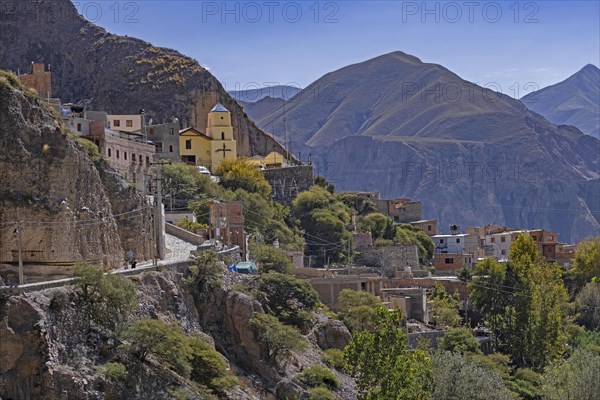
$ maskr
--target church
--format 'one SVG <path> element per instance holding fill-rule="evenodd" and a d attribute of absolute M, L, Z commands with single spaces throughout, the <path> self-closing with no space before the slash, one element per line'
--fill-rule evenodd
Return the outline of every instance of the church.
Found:
<path fill-rule="evenodd" d="M 192 127 L 184 129 L 179 132 L 180 154 L 182 162 L 196 166 L 204 166 L 208 168 L 213 172 L 224 158 L 235 159 L 237 155 L 236 141 L 233 135 L 233 129 L 231 119 L 231 112 L 218 102 L 208 115 L 208 122 L 205 134 Z"/>

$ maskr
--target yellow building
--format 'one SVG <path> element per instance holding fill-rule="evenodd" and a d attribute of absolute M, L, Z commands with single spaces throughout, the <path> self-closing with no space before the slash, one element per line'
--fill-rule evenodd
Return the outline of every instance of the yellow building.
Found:
<path fill-rule="evenodd" d="M 283 155 L 275 151 L 273 151 L 266 156 L 255 156 L 248 158 L 248 162 L 254 164 L 258 167 L 261 167 L 265 169 L 280 168 L 286 165 L 286 162 Z"/>
<path fill-rule="evenodd" d="M 201 165 L 207 167 L 213 172 L 224 158 L 233 159 L 237 157 L 236 141 L 234 139 L 230 112 L 218 102 L 215 107 L 208 113 L 208 124 L 205 134 L 193 128 L 187 128 L 179 132 L 180 148 L 180 155 L 183 162 L 196 166 Z"/>

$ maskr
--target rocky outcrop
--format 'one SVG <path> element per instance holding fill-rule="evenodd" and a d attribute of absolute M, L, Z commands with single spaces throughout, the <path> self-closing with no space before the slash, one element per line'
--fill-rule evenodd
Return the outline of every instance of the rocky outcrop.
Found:
<path fill-rule="evenodd" d="M 352 340 L 352 336 L 348 329 L 341 321 L 335 320 L 329 320 L 319 324 L 315 327 L 314 331 L 317 342 L 320 348 L 324 350 L 333 348 L 343 350 L 346 345 Z"/>
<path fill-rule="evenodd" d="M 58 119 L 41 103 L 5 79 L 0 84 L 0 225 L 0 262 L 17 262 L 20 241 L 24 263 L 55 263 L 66 264 L 87 260 L 109 268 L 119 265 L 123 257 L 123 251 L 116 222 L 108 195 L 98 172 L 88 154 L 67 136 Z"/>
<path fill-rule="evenodd" d="M 56 399 L 79 400 L 133 399 L 138 400 L 173 400 L 173 390 L 194 392 L 195 388 L 190 382 L 150 357 L 144 363 L 119 350 L 114 341 L 116 334 L 94 324 L 82 310 L 80 301 L 70 288 L 59 288 L 0 300 L 0 399 L 52 400 Z M 224 398 L 232 400 L 285 399 L 306 398 L 306 392 L 293 378 L 306 366 L 320 363 L 320 352 L 313 334 L 307 335 L 308 348 L 301 353 L 295 354 L 284 367 L 276 370 L 261 358 L 262 350 L 254 338 L 248 322 L 253 315 L 264 312 L 261 303 L 246 294 L 221 287 L 210 293 L 200 294 L 187 284 L 182 273 L 167 271 L 161 272 L 148 272 L 132 278 L 138 290 L 138 306 L 130 318 L 150 317 L 178 323 L 186 333 L 203 336 L 213 342 L 217 350 L 228 359 L 230 367 L 243 384 Z M 127 376 L 123 378 L 108 377 L 103 373 L 108 361 L 117 361 L 127 366 Z M 340 399 L 349 400 L 356 398 L 353 382 L 347 376 L 339 374 L 342 384 L 338 392 Z M 341 345 L 344 335 L 336 334 L 342 328 L 333 323 L 324 336 L 330 345 Z"/>
<path fill-rule="evenodd" d="M 218 100 L 231 111 L 238 154 L 247 156 L 259 154 L 264 155 L 276 149 L 282 151 L 278 142 L 258 128 L 212 74 L 196 61 L 173 50 L 155 47 L 141 40 L 124 36 L 113 35 L 85 20 L 69 0 L 26 0 L 3 7 L 0 17 L 0 68 L 23 71 L 32 60 L 52 65 L 52 94 L 66 102 L 90 101 L 89 107 L 118 114 L 137 114 L 140 109 L 145 109 L 147 120 L 151 118 L 156 122 L 178 117 L 183 126 L 193 126 L 204 131 L 208 112 Z"/>

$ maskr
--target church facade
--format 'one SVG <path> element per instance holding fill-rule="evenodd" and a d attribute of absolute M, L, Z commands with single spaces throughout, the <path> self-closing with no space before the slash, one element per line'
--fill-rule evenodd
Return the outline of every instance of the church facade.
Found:
<path fill-rule="evenodd" d="M 219 103 L 208 113 L 208 122 L 205 134 L 194 128 L 188 128 L 184 129 L 179 132 L 180 149 L 180 154 L 182 162 L 196 166 L 204 166 L 208 168 L 213 172 L 224 158 L 235 159 L 237 155 L 236 141 L 233 135 L 233 127 L 231 121 L 231 112 Z"/>

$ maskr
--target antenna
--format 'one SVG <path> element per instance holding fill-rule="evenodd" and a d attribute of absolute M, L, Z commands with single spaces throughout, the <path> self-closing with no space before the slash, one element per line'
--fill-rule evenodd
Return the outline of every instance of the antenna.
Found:
<path fill-rule="evenodd" d="M 285 100 L 283 103 L 283 121 L 284 135 L 284 139 L 286 154 L 286 160 L 289 165 L 289 150 L 288 143 L 287 124 L 287 119 L 285 105 Z"/>

